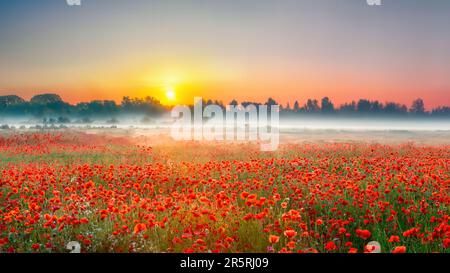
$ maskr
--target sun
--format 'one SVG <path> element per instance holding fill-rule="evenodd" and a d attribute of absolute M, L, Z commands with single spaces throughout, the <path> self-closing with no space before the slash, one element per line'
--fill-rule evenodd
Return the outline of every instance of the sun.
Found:
<path fill-rule="evenodd" d="M 176 97 L 176 94 L 173 88 L 168 88 L 166 91 L 166 97 L 168 101 L 175 101 Z"/>

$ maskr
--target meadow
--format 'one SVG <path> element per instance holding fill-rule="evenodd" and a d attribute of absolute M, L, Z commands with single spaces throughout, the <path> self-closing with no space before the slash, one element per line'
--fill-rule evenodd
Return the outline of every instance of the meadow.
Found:
<path fill-rule="evenodd" d="M 276 152 L 260 152 L 258 143 L 218 143 L 174 142 L 159 134 L 139 135 L 123 132 L 119 134 L 99 131 L 68 130 L 52 132 L 12 132 L 0 134 L 0 252 L 68 252 L 67 243 L 75 241 L 81 245 L 81 252 L 244 252 L 353 253 L 374 252 L 415 253 L 450 252 L 450 144 L 444 141 L 435 144 L 402 141 L 386 143 L 379 141 L 370 142 L 357 139 L 350 141 L 284 141 Z"/>

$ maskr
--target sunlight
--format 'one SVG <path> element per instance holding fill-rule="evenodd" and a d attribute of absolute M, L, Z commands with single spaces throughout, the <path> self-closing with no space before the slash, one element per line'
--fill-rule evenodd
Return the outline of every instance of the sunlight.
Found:
<path fill-rule="evenodd" d="M 170 88 L 167 88 L 166 93 L 166 97 L 168 101 L 173 101 L 171 102 L 175 101 L 176 97 L 176 95 L 174 89 L 172 87 L 168 87 Z"/>

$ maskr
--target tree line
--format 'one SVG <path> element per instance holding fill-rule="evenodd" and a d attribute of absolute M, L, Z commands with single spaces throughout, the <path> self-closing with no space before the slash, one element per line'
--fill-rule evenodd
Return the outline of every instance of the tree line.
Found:
<path fill-rule="evenodd" d="M 413 101 L 409 107 L 403 104 L 392 102 L 383 103 L 377 100 L 358 99 L 358 101 L 354 101 L 336 106 L 329 97 L 325 97 L 320 100 L 314 99 L 308 99 L 303 105 L 296 101 L 292 104 L 288 103 L 285 105 L 280 105 L 280 113 L 286 115 L 327 115 L 372 116 L 382 115 L 389 116 L 404 116 L 427 117 L 450 117 L 450 106 L 442 106 L 431 109 L 430 111 L 426 110 L 424 100 L 419 98 Z M 265 103 L 260 103 L 248 101 L 239 102 L 235 99 L 230 102 L 229 105 L 241 105 L 245 107 L 249 105 L 279 105 L 273 98 L 269 98 Z M 205 105 L 218 103 L 208 100 Z"/>
<path fill-rule="evenodd" d="M 26 101 L 22 98 L 16 95 L 4 96 L 0 96 L 0 114 L 15 116 L 29 115 L 37 117 L 56 116 L 66 117 L 71 116 L 83 117 L 98 116 L 110 117 L 121 114 L 145 114 L 154 116 L 162 114 L 168 111 L 167 107 L 163 106 L 159 101 L 152 97 L 136 98 L 124 97 L 120 105 L 112 100 L 95 100 L 88 102 L 83 102 L 75 104 L 71 104 L 62 100 L 60 96 L 56 94 L 42 94 L 32 97 L 30 101 Z"/>
<path fill-rule="evenodd" d="M 158 100 L 152 97 L 138 98 L 124 97 L 119 105 L 113 100 L 96 100 L 74 104 L 63 101 L 59 95 L 55 94 L 41 94 L 33 97 L 29 102 L 16 95 L 4 96 L 0 96 L 0 115 L 5 116 L 32 116 L 41 118 L 46 117 L 57 117 L 61 122 L 67 121 L 68 117 L 112 117 L 124 114 L 143 114 L 149 116 L 157 116 L 170 112 L 170 107 L 162 105 Z M 438 107 L 427 111 L 423 99 L 415 99 L 409 107 L 403 104 L 392 102 L 383 103 L 376 100 L 361 99 L 336 106 L 329 97 L 325 97 L 320 100 L 314 99 L 308 99 L 303 105 L 296 101 L 292 104 L 280 105 L 280 114 L 285 116 L 308 115 L 336 115 L 359 116 L 404 116 L 427 117 L 450 117 L 450 106 L 444 106 Z M 270 98 L 264 103 L 245 101 L 239 102 L 234 99 L 227 105 L 241 105 L 245 107 L 249 105 L 276 105 L 278 104 L 274 99 Z M 206 100 L 202 102 L 204 106 L 215 104 L 225 108 L 225 105 L 220 101 Z"/>

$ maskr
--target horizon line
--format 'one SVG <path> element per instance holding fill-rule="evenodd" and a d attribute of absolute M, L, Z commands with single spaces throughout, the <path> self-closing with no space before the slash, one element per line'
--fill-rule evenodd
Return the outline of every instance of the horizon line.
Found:
<path fill-rule="evenodd" d="M 386 100 L 382 101 L 378 99 L 370 99 L 362 97 L 341 103 L 335 104 L 332 97 L 328 96 L 324 96 L 320 98 L 309 98 L 303 101 L 299 99 L 290 100 L 285 103 L 278 103 L 276 98 L 273 96 L 266 97 L 265 101 L 256 101 L 234 98 L 227 103 L 220 99 L 206 98 L 199 96 L 192 96 L 192 104 L 181 103 L 165 104 L 158 98 L 152 95 L 140 96 L 131 96 L 123 95 L 120 100 L 114 99 L 107 99 L 99 98 L 88 100 L 72 101 L 63 99 L 62 94 L 50 92 L 44 92 L 40 93 L 36 93 L 30 96 L 23 96 L 15 94 L 10 94 L 0 95 L 0 98 L 9 97 L 17 97 L 27 102 L 31 102 L 32 99 L 38 96 L 47 95 L 57 95 L 63 102 L 73 106 L 84 103 L 89 103 L 97 101 L 106 102 L 113 102 L 118 105 L 122 105 L 124 98 L 137 99 L 142 99 L 151 98 L 153 99 L 163 106 L 168 107 L 172 107 L 178 105 L 195 105 L 195 97 L 200 97 L 204 102 L 211 101 L 214 103 L 218 102 L 223 105 L 230 105 L 235 99 L 239 106 L 243 103 L 248 104 L 264 104 L 271 99 L 275 101 L 279 105 L 283 107 L 289 105 L 292 110 L 297 101 L 302 108 L 309 100 L 316 101 L 320 104 L 321 100 L 328 98 L 330 103 L 331 103 L 336 107 L 340 107 L 361 101 L 377 102 L 383 105 L 390 103 L 394 103 L 398 105 L 409 107 L 415 100 L 422 100 L 425 105 L 426 100 L 419 97 L 411 100 L 409 105 L 401 102 L 390 100 Z M 450 104 L 441 104 L 434 107 L 425 107 L 426 112 L 427 111 L 441 108 L 450 107 Z M 23 97 L 30 97 L 28 100 Z"/>

